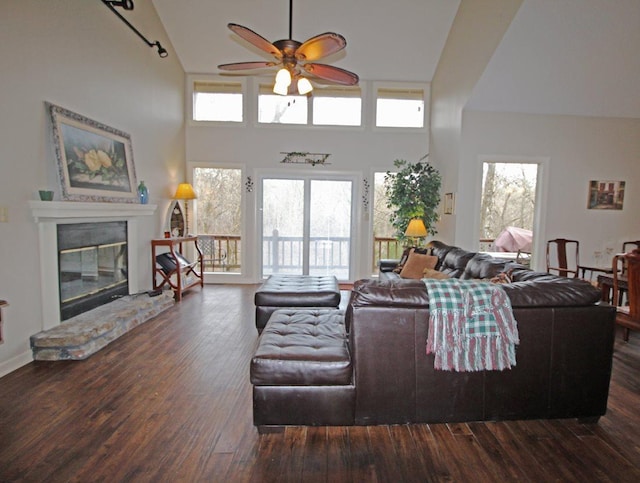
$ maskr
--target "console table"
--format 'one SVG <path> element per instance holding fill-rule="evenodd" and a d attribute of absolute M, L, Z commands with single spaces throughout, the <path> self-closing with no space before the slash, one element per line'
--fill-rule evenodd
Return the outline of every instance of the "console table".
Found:
<path fill-rule="evenodd" d="M 198 285 L 204 287 L 203 276 L 203 256 L 198 244 L 197 236 L 186 236 L 184 237 L 179 237 L 156 239 L 151 239 L 152 251 L 153 283 L 153 289 L 161 289 L 167 284 L 174 292 L 175 300 L 180 301 L 184 291 Z M 196 256 L 196 260 L 191 262 L 186 259 L 183 254 L 183 244 L 193 243 L 195 248 Z M 168 251 L 156 254 L 157 249 L 164 246 Z M 157 257 L 166 254 L 166 258 L 162 260 L 165 264 L 160 264 Z"/>

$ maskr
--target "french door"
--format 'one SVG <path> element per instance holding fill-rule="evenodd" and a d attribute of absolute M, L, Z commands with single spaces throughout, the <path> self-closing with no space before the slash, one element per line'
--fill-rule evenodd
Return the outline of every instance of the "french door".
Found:
<path fill-rule="evenodd" d="M 272 274 L 334 275 L 340 280 L 349 280 L 351 275 L 352 243 L 353 180 L 343 177 L 331 179 L 299 176 L 282 178 L 264 177 L 261 181 L 261 226 L 262 272 L 263 278 Z"/>

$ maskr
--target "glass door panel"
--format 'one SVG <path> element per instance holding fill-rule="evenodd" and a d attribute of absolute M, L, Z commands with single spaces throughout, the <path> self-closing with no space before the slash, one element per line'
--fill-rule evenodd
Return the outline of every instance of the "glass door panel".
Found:
<path fill-rule="evenodd" d="M 298 179 L 272 179 L 266 178 L 262 180 L 262 277 L 277 273 L 284 274 L 334 275 L 340 280 L 348 280 L 350 276 L 352 205 L 352 194 L 353 184 L 352 180 L 320 180 L 308 178 Z"/>
<path fill-rule="evenodd" d="M 351 203 L 352 185 L 351 181 L 319 180 L 311 180 L 310 189 L 309 269 L 308 274 L 313 275 L 334 275 L 340 280 L 349 280 L 351 225 Z"/>
<path fill-rule="evenodd" d="M 278 179 L 264 179 L 263 184 L 262 200 L 263 204 L 262 219 L 262 244 L 263 276 L 274 274 L 303 274 L 304 249 L 304 180 Z"/>
<path fill-rule="evenodd" d="M 193 167 L 193 186 L 198 196 L 195 208 L 195 225 L 198 238 L 198 243 L 203 253 L 204 267 L 205 272 L 230 275 L 242 273 L 243 258 L 242 253 L 242 169 L 233 168 L 201 167 Z"/>

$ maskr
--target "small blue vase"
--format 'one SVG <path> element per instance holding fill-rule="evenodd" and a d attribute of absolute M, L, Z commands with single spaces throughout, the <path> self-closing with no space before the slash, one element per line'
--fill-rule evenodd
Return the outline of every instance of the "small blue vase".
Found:
<path fill-rule="evenodd" d="M 148 190 L 146 186 L 143 181 L 141 181 L 137 189 L 139 200 L 141 204 L 147 204 L 148 202 Z"/>

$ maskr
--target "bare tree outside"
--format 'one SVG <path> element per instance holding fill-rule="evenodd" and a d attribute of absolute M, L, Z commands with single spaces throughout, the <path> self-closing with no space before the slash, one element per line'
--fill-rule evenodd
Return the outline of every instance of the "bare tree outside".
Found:
<path fill-rule="evenodd" d="M 385 172 L 376 172 L 374 180 L 373 215 L 373 229 L 374 237 L 393 238 L 395 235 L 395 229 L 391 222 L 393 215 L 392 210 L 387 207 L 387 202 L 385 186 Z"/>
<path fill-rule="evenodd" d="M 241 170 L 237 169 L 213 168 L 195 168 L 193 172 L 194 188 L 198 196 L 197 203 L 198 216 L 197 223 L 197 234 L 203 234 L 230 235 L 241 236 Z"/>
<path fill-rule="evenodd" d="M 515 227 L 533 231 L 537 174 L 537 164 L 531 163 L 502 163 L 484 162 L 483 167 L 483 185 L 481 207 L 480 239 L 494 239 L 504 230 L 508 227 Z"/>
<path fill-rule="evenodd" d="M 199 167 L 193 169 L 193 185 L 198 196 L 197 200 L 197 210 L 196 231 L 200 238 L 199 243 L 200 247 L 203 251 L 205 262 L 205 270 L 229 272 L 237 272 L 241 270 L 242 262 L 242 247 L 241 243 L 242 223 L 241 201 L 242 193 L 242 173 L 240 169 L 220 168 L 205 168 Z"/>

